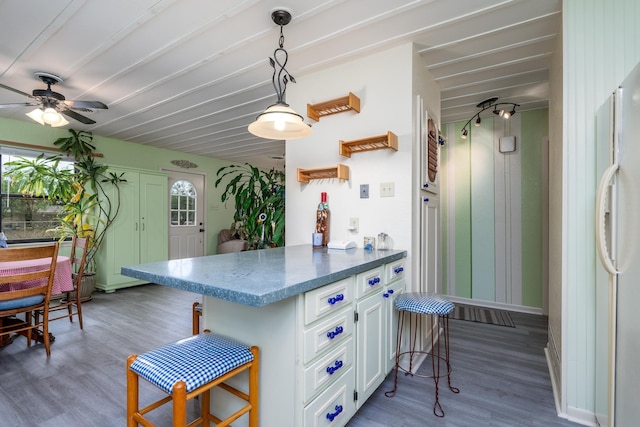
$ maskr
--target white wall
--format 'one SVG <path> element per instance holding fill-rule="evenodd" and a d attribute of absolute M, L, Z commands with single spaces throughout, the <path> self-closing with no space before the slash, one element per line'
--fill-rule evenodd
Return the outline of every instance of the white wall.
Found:
<path fill-rule="evenodd" d="M 354 240 L 360 248 L 365 236 L 377 236 L 381 231 L 391 235 L 394 249 L 405 249 L 409 251 L 409 265 L 413 243 L 416 216 L 414 202 L 418 184 L 414 170 L 414 90 L 419 90 L 427 100 L 426 88 L 434 88 L 434 83 L 421 82 L 420 88 L 414 89 L 414 49 L 411 43 L 346 62 L 324 70 L 296 76 L 297 83 L 287 87 L 287 101 L 298 113 L 305 114 L 307 102 L 313 104 L 341 97 L 352 92 L 361 99 L 361 113 L 347 112 L 322 118 L 317 122 L 307 119 L 313 126 L 313 134 L 305 139 L 286 141 L 286 245 L 310 243 L 315 223 L 315 214 L 321 192 L 327 192 L 331 211 L 330 232 L 331 239 L 340 240 L 345 239 Z M 398 136 L 398 152 L 386 149 L 354 154 L 349 158 L 339 155 L 339 142 L 386 134 L 390 130 Z M 350 180 L 327 179 L 315 180 L 305 184 L 297 181 L 297 168 L 313 168 L 333 166 L 340 162 L 350 167 Z M 393 182 L 395 186 L 395 197 L 380 198 L 380 184 L 384 182 Z M 430 107 L 439 115 L 439 91 L 429 99 Z M 353 234 L 347 229 L 350 218 L 359 218 L 359 231 Z M 369 184 L 369 199 L 363 199 L 359 196 L 360 184 Z"/>

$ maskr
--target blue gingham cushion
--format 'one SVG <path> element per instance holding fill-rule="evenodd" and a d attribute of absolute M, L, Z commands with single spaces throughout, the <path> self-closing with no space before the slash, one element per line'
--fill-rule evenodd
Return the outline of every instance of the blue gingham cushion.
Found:
<path fill-rule="evenodd" d="M 451 313 L 455 305 L 438 294 L 428 293 L 403 293 L 395 299 L 395 306 L 398 311 L 407 311 L 421 314 L 434 315 L 447 315 Z"/>
<path fill-rule="evenodd" d="M 187 393 L 252 360 L 253 356 L 248 346 L 218 335 L 208 333 L 204 333 L 171 343 L 139 355 L 129 369 L 171 395 L 174 383 L 181 380 L 186 383 Z"/>

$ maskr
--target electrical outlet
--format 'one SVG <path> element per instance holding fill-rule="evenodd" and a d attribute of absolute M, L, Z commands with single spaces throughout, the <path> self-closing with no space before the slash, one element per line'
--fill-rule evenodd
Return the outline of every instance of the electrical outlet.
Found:
<path fill-rule="evenodd" d="M 369 198 L 369 184 L 363 184 L 361 185 L 360 186 L 360 198 Z"/>
<path fill-rule="evenodd" d="M 394 197 L 395 193 L 395 187 L 394 182 L 388 182 L 384 183 L 380 183 L 380 197 Z"/>
<path fill-rule="evenodd" d="M 357 218 L 350 218 L 349 222 L 349 226 L 348 228 L 350 232 L 354 233 L 358 233 L 359 225 L 359 219 Z"/>

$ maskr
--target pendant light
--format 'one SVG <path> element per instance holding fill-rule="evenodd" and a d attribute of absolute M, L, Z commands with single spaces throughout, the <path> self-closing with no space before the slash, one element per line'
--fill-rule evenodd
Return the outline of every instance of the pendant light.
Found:
<path fill-rule="evenodd" d="M 285 101 L 286 86 L 289 81 L 296 82 L 285 68 L 288 60 L 288 54 L 284 47 L 283 27 L 291 21 L 291 15 L 289 11 L 282 9 L 273 10 L 271 17 L 275 24 L 280 26 L 279 47 L 274 50 L 273 57 L 268 58 L 270 65 L 273 69 L 272 83 L 277 96 L 277 102 L 270 106 L 251 123 L 248 128 L 249 132 L 256 136 L 268 139 L 280 139 L 287 140 L 305 137 L 311 134 L 311 127 L 305 123 L 303 117 L 295 112 Z"/>

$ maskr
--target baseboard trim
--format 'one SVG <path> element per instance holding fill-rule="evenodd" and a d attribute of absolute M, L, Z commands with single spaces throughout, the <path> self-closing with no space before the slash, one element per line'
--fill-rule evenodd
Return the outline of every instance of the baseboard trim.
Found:
<path fill-rule="evenodd" d="M 556 378 L 553 372 L 553 367 L 548 347 L 544 347 L 544 351 L 551 382 L 556 410 L 558 417 L 568 420 L 572 422 L 587 426 L 595 427 L 597 426 L 594 413 L 583 409 L 568 407 L 566 412 L 562 411 L 558 389 L 558 385 L 556 381 Z"/>
<path fill-rule="evenodd" d="M 446 298 L 454 303 L 458 303 L 489 308 L 505 310 L 538 315 L 545 315 L 543 309 L 539 308 L 529 307 L 496 302 L 484 301 L 447 295 Z"/>

